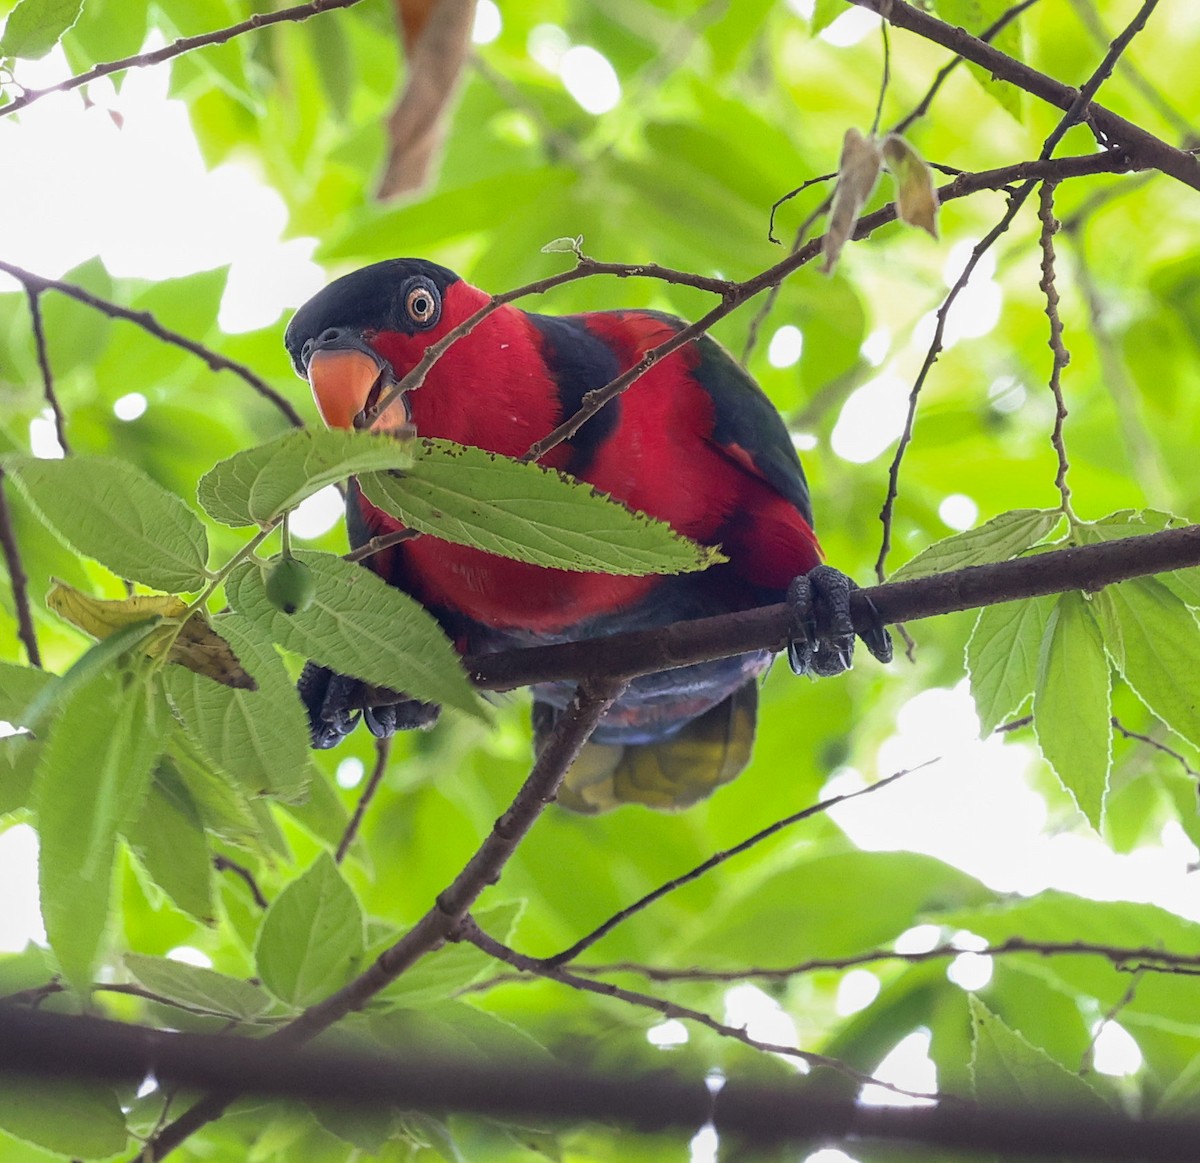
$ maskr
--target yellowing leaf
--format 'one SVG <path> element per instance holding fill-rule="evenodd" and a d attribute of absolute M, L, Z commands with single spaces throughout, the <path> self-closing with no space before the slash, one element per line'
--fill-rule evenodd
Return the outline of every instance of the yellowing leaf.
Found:
<path fill-rule="evenodd" d="M 882 165 L 882 152 L 874 137 L 864 137 L 857 129 L 851 128 L 845 133 L 828 229 L 824 240 L 822 252 L 824 257 L 823 272 L 827 274 L 832 272 L 843 248 L 854 232 L 861 210 L 875 189 Z"/>
<path fill-rule="evenodd" d="M 938 199 L 930 167 L 911 145 L 901 136 L 891 133 L 883 144 L 883 158 L 895 178 L 897 186 L 897 208 L 900 219 L 905 223 L 924 229 L 934 238 L 938 237 L 937 221 Z"/>
<path fill-rule="evenodd" d="M 228 642 L 213 630 L 201 613 L 196 612 L 180 627 L 176 621 L 187 612 L 187 604 L 173 595 L 136 595 L 117 600 L 99 599 L 57 580 L 46 597 L 47 605 L 65 620 L 101 641 L 125 627 L 156 617 L 167 620 L 169 624 L 155 630 L 146 642 L 145 653 L 157 659 L 166 648 L 168 660 L 231 688 L 256 690 L 256 682 L 241 665 Z"/>

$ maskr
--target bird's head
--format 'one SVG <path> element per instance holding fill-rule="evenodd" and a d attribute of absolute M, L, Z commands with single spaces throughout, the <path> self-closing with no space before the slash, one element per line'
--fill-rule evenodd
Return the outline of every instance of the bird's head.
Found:
<path fill-rule="evenodd" d="M 405 258 L 380 262 L 338 278 L 302 306 L 291 320 L 285 334 L 285 343 L 296 372 L 310 383 L 321 416 L 330 427 L 352 428 L 359 413 L 375 404 L 385 390 L 410 370 L 430 344 L 465 318 L 487 297 L 461 281 L 453 271 L 425 260 Z M 409 411 L 402 395 L 375 420 L 376 428 L 395 429 L 406 423 Z"/>

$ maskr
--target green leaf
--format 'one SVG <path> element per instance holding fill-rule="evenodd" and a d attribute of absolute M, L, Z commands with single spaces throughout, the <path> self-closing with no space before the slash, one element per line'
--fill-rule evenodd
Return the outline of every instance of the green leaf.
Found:
<path fill-rule="evenodd" d="M 1060 596 L 1046 624 L 1034 696 L 1034 726 L 1041 751 L 1095 829 L 1100 830 L 1111 762 L 1111 675 L 1099 628 L 1085 598 L 1075 591 Z"/>
<path fill-rule="evenodd" d="M 812 37 L 816 37 L 838 17 L 847 11 L 844 0 L 815 0 L 810 25 Z"/>
<path fill-rule="evenodd" d="M 180 667 L 169 667 L 164 673 L 165 685 L 185 728 L 213 761 L 254 795 L 270 794 L 290 799 L 304 795 L 312 773 L 309 758 L 307 718 L 278 653 L 257 625 L 238 615 L 223 615 L 212 618 L 213 629 L 230 643 L 245 670 L 257 680 L 258 690 L 234 689 Z"/>
<path fill-rule="evenodd" d="M 966 658 L 972 696 L 980 719 L 981 736 L 985 737 L 1004 722 L 1017 715 L 1033 693 L 1045 628 L 1057 601 L 1051 597 L 1003 603 L 986 607 L 981 611 L 967 645 Z"/>
<path fill-rule="evenodd" d="M 1129 685 L 1151 712 L 1173 730 L 1195 745 L 1200 745 L 1200 693 L 1193 679 L 1200 671 L 1200 630 L 1194 613 L 1165 585 L 1155 578 L 1143 577 L 1107 587 L 1121 628 L 1124 657 L 1121 673 Z"/>
<path fill-rule="evenodd" d="M 37 1078 L 16 1074 L 0 1074 L 0 1128 L 22 1141 L 65 1155 L 85 1159 L 105 1158 L 125 1150 L 127 1142 L 125 1119 L 113 1089 L 98 1083 Z"/>
<path fill-rule="evenodd" d="M 0 738 L 0 817 L 17 811 L 28 806 L 37 768 L 44 744 L 27 734 L 21 733 Z"/>
<path fill-rule="evenodd" d="M 331 669 L 429 701 L 445 703 L 480 717 L 482 707 L 468 682 L 457 655 L 438 623 L 420 604 L 363 567 L 326 553 L 300 552 L 295 555 L 312 569 L 317 585 L 316 599 L 310 609 L 290 615 L 275 609 L 266 596 L 261 570 L 250 565 L 232 573 L 227 588 L 230 603 L 278 644 Z"/>
<path fill-rule="evenodd" d="M 204 924 L 216 924 L 212 893 L 212 863 L 203 821 L 194 799 L 171 766 L 159 763 L 145 800 L 136 816 L 124 829 L 124 835 L 148 875 L 183 910 Z"/>
<path fill-rule="evenodd" d="M 37 696 L 57 677 L 44 670 L 30 666 L 22 666 L 12 663 L 0 662 L 0 720 L 4 720 L 15 726 L 27 726 L 20 719 Z"/>
<path fill-rule="evenodd" d="M 260 446 L 240 452 L 218 464 L 201 479 L 198 486 L 198 500 L 212 518 L 230 526 L 268 525 L 312 494 L 351 475 L 371 470 L 405 468 L 412 462 L 408 445 L 389 435 L 332 429 L 308 428 L 290 431 Z"/>
<path fill-rule="evenodd" d="M 261 986 L 204 968 L 166 958 L 127 953 L 124 959 L 125 965 L 136 980 L 149 991 L 193 1009 L 197 1009 L 238 1022 L 252 1022 L 266 1012 L 275 1002 Z"/>
<path fill-rule="evenodd" d="M 665 523 L 628 509 L 604 494 L 561 473 L 478 449 L 439 440 L 419 440 L 413 448 L 413 466 L 403 474 L 372 473 L 359 478 L 367 498 L 411 527 L 444 540 L 538 565 L 570 570 L 631 575 L 699 571 L 724 559 L 718 550 L 689 541 Z"/>
<path fill-rule="evenodd" d="M 125 690 L 113 675 L 105 674 L 82 687 L 68 701 L 55 722 L 37 774 L 34 795 L 39 821 L 39 880 L 42 910 L 49 942 L 69 983 L 83 993 L 89 988 L 106 926 L 118 829 L 140 809 L 152 765 L 164 741 L 163 702 L 149 683 L 134 679 Z"/>
<path fill-rule="evenodd" d="M 187 505 L 128 462 L 99 456 L 77 454 L 57 461 L 9 454 L 3 458 L 4 467 L 49 526 L 70 546 L 121 576 L 172 593 L 196 590 L 205 584 L 208 549 L 205 528 Z"/>
<path fill-rule="evenodd" d="M 952 25 L 960 27 L 977 36 L 985 32 L 1012 6 L 1009 0 L 937 0 L 936 9 L 942 20 Z M 979 66 L 969 63 L 968 67 L 987 93 L 1017 120 L 1021 120 L 1024 104 L 1024 92 L 1013 84 L 998 79 Z M 1024 44 L 1021 20 L 1013 20 L 989 41 L 996 48 L 1019 59 L 1024 59 Z"/>
<path fill-rule="evenodd" d="M 1068 1069 L 1007 1025 L 972 994 L 969 999 L 972 1028 L 972 1049 L 971 1068 L 976 1098 L 1003 1108 L 1018 1110 L 1030 1107 L 1059 1107 L 1073 1111 L 1112 1114 L 1108 1104 L 1082 1077 Z"/>
<path fill-rule="evenodd" d="M 365 946 L 363 913 L 357 899 L 330 856 L 323 852 L 309 870 L 275 899 L 264 919 L 256 950 L 257 973 L 269 990 L 284 1002 L 297 1006 L 306 1006 L 337 990 L 359 969 Z"/>
<path fill-rule="evenodd" d="M 928 546 L 891 575 L 890 581 L 911 580 L 976 565 L 1008 560 L 1042 540 L 1063 517 L 1060 510 L 1021 509 L 1003 513 L 976 528 L 959 533 Z"/>
<path fill-rule="evenodd" d="M 21 0 L 9 15 L 0 42 L 0 58 L 9 56 L 27 59 L 39 59 L 47 54 L 78 19 L 84 0 Z"/>

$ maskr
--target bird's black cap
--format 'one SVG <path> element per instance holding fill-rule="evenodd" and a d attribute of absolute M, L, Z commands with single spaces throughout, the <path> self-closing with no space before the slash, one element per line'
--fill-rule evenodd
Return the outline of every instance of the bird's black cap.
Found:
<path fill-rule="evenodd" d="M 448 287 L 459 280 L 459 276 L 447 268 L 423 259 L 397 258 L 373 264 L 336 279 L 301 307 L 292 318 L 285 332 L 285 344 L 297 372 L 303 376 L 304 370 L 301 354 L 305 343 L 331 329 L 413 331 L 403 307 L 404 296 L 413 277 L 428 279 L 443 297 Z"/>

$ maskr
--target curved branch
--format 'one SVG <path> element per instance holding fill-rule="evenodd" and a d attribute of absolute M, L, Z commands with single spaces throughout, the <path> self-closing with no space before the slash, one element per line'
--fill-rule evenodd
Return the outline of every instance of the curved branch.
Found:
<path fill-rule="evenodd" d="M 271 13 L 256 14 L 233 26 L 207 33 L 181 38 L 159 49 L 96 65 L 86 71 L 45 89 L 29 90 L 0 108 L 0 116 L 14 113 L 51 93 L 71 91 L 101 77 L 133 68 L 155 65 L 199 48 L 226 43 L 240 35 L 282 22 L 299 22 L 326 11 L 349 8 L 360 0 L 311 0 L 311 2 Z"/>
<path fill-rule="evenodd" d="M 1071 111 L 1081 95 L 1079 91 L 1009 56 L 962 29 L 943 22 L 902 0 L 846 0 L 851 4 L 873 10 L 895 26 L 915 33 L 986 69 L 989 73 L 1065 111 Z M 1089 103 L 1081 114 L 1109 141 L 1118 145 L 1129 154 L 1136 167 L 1157 169 L 1200 191 L 1200 161 L 1192 154 L 1171 145 L 1101 105 Z"/>
<path fill-rule="evenodd" d="M 279 410 L 293 427 L 304 427 L 304 421 L 286 398 L 245 365 L 160 324 L 150 312 L 133 310 L 99 297 L 74 284 L 38 275 L 0 259 L 0 271 L 8 274 L 23 285 L 33 301 L 45 290 L 53 290 L 88 306 L 111 318 L 124 320 L 133 323 L 163 342 L 179 347 L 200 358 L 213 371 L 228 370 L 238 376 Z"/>
<path fill-rule="evenodd" d="M 625 685 L 617 679 L 581 685 L 552 732 L 511 806 L 499 819 L 467 864 L 424 916 L 362 974 L 340 990 L 311 1007 L 265 1041 L 287 1060 L 293 1059 L 297 1047 L 317 1036 L 349 1013 L 360 1008 L 426 954 L 449 939 L 484 889 L 497 881 L 505 864 L 543 811 L 553 801 L 563 777 L 598 722 Z M 243 1086 L 240 1073 L 235 1081 L 212 1076 L 210 1092 L 150 1140 L 131 1163 L 151 1163 L 162 1158 L 202 1127 L 220 1116 L 241 1090 L 254 1090 L 254 1083 Z M 3 1041 L 0 1037 L 0 1066 L 3 1062 Z"/>

